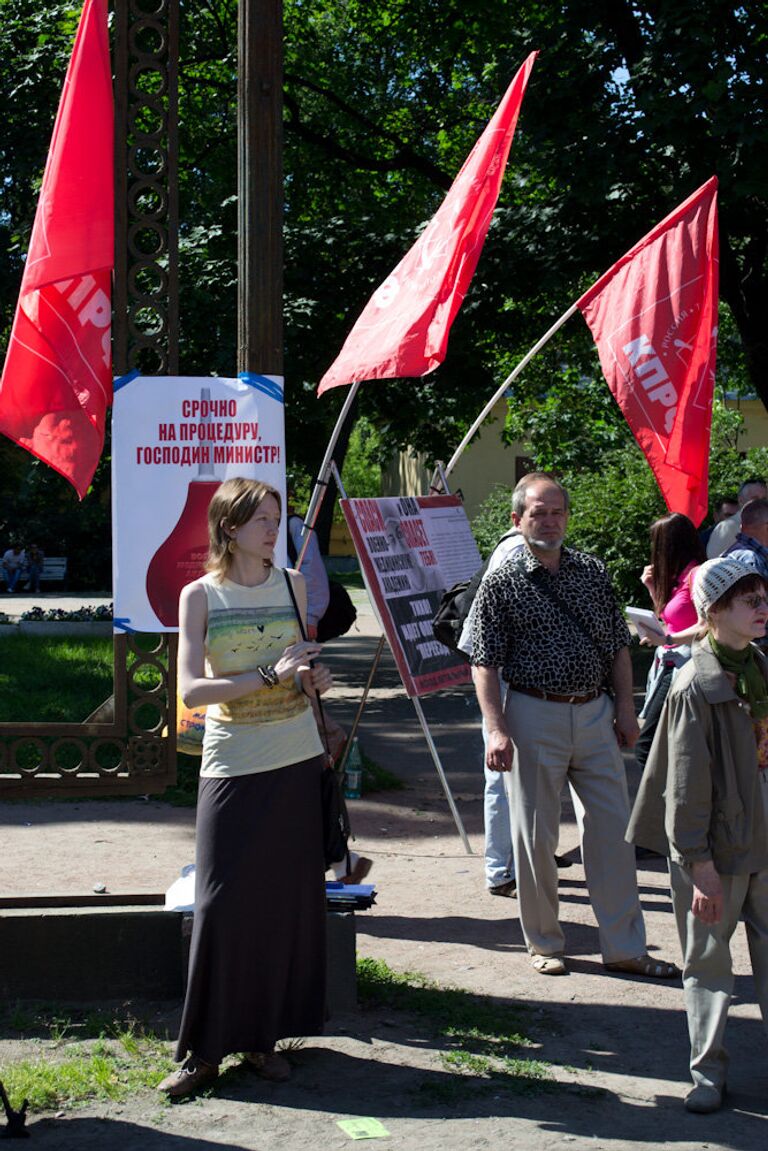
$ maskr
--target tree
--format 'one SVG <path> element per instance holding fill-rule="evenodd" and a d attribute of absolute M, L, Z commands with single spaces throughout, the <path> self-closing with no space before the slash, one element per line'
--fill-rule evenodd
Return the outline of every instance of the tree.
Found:
<path fill-rule="evenodd" d="M 315 388 L 373 289 L 396 264 L 434 211 L 521 61 L 534 47 L 542 50 L 529 87 L 499 204 L 474 281 L 452 331 L 447 362 L 424 380 L 372 382 L 360 388 L 359 410 L 378 430 L 381 456 L 409 444 L 435 459 L 450 453 L 503 375 L 591 281 L 715 171 L 720 179 L 724 318 L 720 349 L 729 387 L 749 386 L 768 401 L 768 351 L 763 330 L 768 301 L 768 204 L 765 193 L 768 141 L 764 104 L 768 10 L 755 0 L 735 6 L 725 0 L 518 0 L 329 0 L 285 0 L 286 52 L 285 107 L 285 352 L 289 461 L 314 474 L 343 396 L 314 397 Z M 182 7 L 180 229 L 182 264 L 182 372 L 231 372 L 235 361 L 236 273 L 236 0 L 204 0 Z M 0 0 L 0 91 L 5 115 L 0 126 L 0 330 L 8 331 L 53 117 L 80 0 Z M 559 333 L 548 352 L 516 385 L 514 421 L 529 415 L 545 435 L 547 423 L 559 422 L 569 462 L 591 438 L 607 451 L 626 439 L 626 432 L 602 378 L 586 328 L 577 316 Z M 582 422 L 574 431 L 574 404 Z"/>
<path fill-rule="evenodd" d="M 640 590 L 639 575 L 649 559 L 649 528 L 654 521 L 668 513 L 651 471 L 640 451 L 630 441 L 607 449 L 600 458 L 594 458 L 586 465 L 578 458 L 557 472 L 569 491 L 571 512 L 567 540 L 569 546 L 595 554 L 605 561 L 622 604 L 633 603 L 646 594 Z M 710 468 L 710 489 L 715 499 L 734 494 L 746 479 L 756 476 L 768 476 L 768 449 L 762 448 L 741 452 L 738 446 L 739 433 L 743 423 L 742 415 L 717 401 L 714 406 Z M 471 525 L 482 554 L 488 556 L 509 526 L 511 489 L 499 486 L 491 493 Z M 552 470 L 555 466 L 545 450 L 534 458 L 537 469 Z"/>

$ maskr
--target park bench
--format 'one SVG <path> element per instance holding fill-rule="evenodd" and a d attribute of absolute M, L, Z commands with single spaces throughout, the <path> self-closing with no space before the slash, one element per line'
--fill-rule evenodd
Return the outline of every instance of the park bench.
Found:
<path fill-rule="evenodd" d="M 67 567 L 67 557 L 52 556 L 46 556 L 43 562 L 43 566 L 41 574 L 41 582 L 59 582 L 63 583 L 66 581 Z"/>
<path fill-rule="evenodd" d="M 40 577 L 41 586 L 44 583 L 59 583 L 63 585 L 66 583 L 67 567 L 68 562 L 67 557 L 57 556 L 46 556 L 43 561 L 43 565 Z M 22 572 L 19 588 L 28 585 L 29 580 L 26 568 Z"/>

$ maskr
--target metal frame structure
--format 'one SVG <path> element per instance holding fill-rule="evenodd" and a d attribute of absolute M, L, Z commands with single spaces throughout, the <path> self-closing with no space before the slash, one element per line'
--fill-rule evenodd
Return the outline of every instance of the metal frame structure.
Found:
<path fill-rule="evenodd" d="M 178 248 L 178 118 L 179 0 L 115 0 L 115 149 L 116 247 L 112 358 L 117 376 L 136 370 L 152 375 L 177 374 L 179 335 Z M 0 725 L 0 798 L 151 793 L 164 790 L 176 777 L 176 637 L 172 635 L 114 636 L 114 696 L 82 723 L 9 723 Z"/>

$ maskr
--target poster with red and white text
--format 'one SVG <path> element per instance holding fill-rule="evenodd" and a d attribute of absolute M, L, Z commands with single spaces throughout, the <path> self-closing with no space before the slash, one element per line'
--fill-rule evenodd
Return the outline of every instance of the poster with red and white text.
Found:
<path fill-rule="evenodd" d="M 354 542 L 368 590 L 395 658 L 406 692 L 412 697 L 471 682 L 469 665 L 435 638 L 430 624 L 446 588 L 473 575 L 482 563 L 463 505 L 457 495 L 368 499 L 344 499 L 339 501 Z"/>
<path fill-rule="evenodd" d="M 281 378 L 248 374 L 238 378 L 184 377 L 126 377 L 115 384 L 113 411 L 112 464 L 114 630 L 160 632 L 178 630 L 178 599 L 183 586 L 202 575 L 208 548 L 207 512 L 211 497 L 224 480 L 240 476 L 265 482 L 279 491 L 285 507 L 284 399 Z M 278 565 L 287 562 L 284 518 L 274 556 Z"/>

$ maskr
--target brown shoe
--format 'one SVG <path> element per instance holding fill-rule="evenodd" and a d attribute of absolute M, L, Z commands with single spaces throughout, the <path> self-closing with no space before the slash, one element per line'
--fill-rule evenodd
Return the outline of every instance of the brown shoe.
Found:
<path fill-rule="evenodd" d="M 348 874 L 347 874 L 338 881 L 346 885 L 356 885 L 361 883 L 369 873 L 373 865 L 373 861 L 366 857 L 360 856 L 357 861 Z"/>
<path fill-rule="evenodd" d="M 219 1074 L 218 1065 L 209 1064 L 192 1054 L 184 1062 L 179 1069 L 169 1075 L 158 1085 L 157 1090 L 164 1092 L 171 1098 L 179 1098 L 197 1091 L 215 1081 Z"/>
<path fill-rule="evenodd" d="M 248 1063 L 261 1078 L 273 1082 L 285 1082 L 291 1078 L 291 1067 L 287 1059 L 278 1052 L 273 1051 L 268 1053 L 258 1052 L 245 1053 L 245 1058 Z"/>

